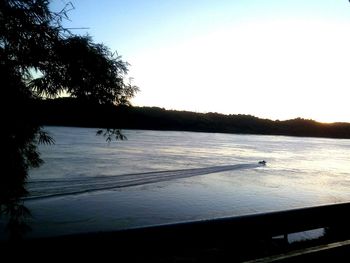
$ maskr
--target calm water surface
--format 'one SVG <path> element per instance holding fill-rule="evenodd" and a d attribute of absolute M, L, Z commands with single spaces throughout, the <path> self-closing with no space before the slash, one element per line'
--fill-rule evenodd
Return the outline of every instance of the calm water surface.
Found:
<path fill-rule="evenodd" d="M 28 236 L 58 235 L 81 232 L 114 230 L 133 227 L 257 213 L 333 203 L 350 201 L 350 140 L 277 136 L 264 136 L 158 131 L 124 130 L 124 134 L 128 137 L 128 141 L 106 143 L 102 137 L 95 136 L 96 129 L 61 127 L 46 127 L 56 141 L 56 145 L 40 147 L 45 164 L 40 168 L 31 171 L 28 186 L 31 196 L 25 201 L 34 216 L 29 222 L 33 230 Z M 267 160 L 267 166 L 257 165 L 259 160 Z"/>

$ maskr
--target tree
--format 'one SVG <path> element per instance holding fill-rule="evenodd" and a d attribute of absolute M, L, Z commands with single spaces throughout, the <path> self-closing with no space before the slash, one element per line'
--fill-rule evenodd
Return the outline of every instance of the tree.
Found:
<path fill-rule="evenodd" d="M 0 67 L 1 99 L 2 111 L 7 113 L 2 119 L 2 138 L 6 138 L 2 150 L 2 160 L 5 173 L 1 173 L 0 180 L 0 214 L 7 214 L 11 219 L 9 224 L 10 230 L 21 230 L 24 226 L 20 218 L 29 213 L 22 204 L 21 198 L 28 194 L 25 188 L 25 184 L 29 168 L 40 166 L 42 162 L 37 147 L 39 143 L 52 143 L 53 139 L 47 134 L 35 119 L 35 114 L 31 106 L 33 100 L 56 97 L 64 94 L 84 100 L 102 104 L 128 104 L 130 98 L 134 96 L 138 89 L 125 81 L 128 70 L 128 64 L 104 45 L 94 43 L 90 36 L 77 36 L 62 26 L 63 19 L 68 18 L 67 11 L 73 4 L 68 4 L 59 12 L 52 12 L 49 8 L 49 0 L 0 0 Z M 114 135 L 118 138 L 124 138 L 118 130 L 108 129 L 105 133 L 109 139 Z"/>

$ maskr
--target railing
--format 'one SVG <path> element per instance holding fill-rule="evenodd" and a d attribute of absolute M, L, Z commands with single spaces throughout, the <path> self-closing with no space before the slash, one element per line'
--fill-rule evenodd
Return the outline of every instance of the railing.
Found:
<path fill-rule="evenodd" d="M 86 249 L 90 248 L 96 251 L 103 249 L 105 254 L 107 249 L 113 249 L 121 253 L 135 256 L 139 253 L 145 255 L 154 253 L 165 256 L 176 253 L 191 253 L 195 251 L 200 255 L 204 254 L 213 249 L 223 255 L 239 260 L 245 260 L 268 255 L 275 248 L 271 237 L 320 228 L 335 230 L 328 233 L 335 233 L 332 240 L 341 239 L 348 236 L 350 217 L 350 203 L 336 204 L 259 214 L 182 223 L 131 229 L 119 231 L 83 234 L 50 238 L 27 240 L 23 243 L 26 248 L 43 247 L 61 247 L 70 248 L 74 247 L 74 252 L 79 247 Z"/>
<path fill-rule="evenodd" d="M 169 239 L 174 238 L 187 240 L 192 238 L 204 240 L 209 237 L 231 239 L 237 237 L 270 237 L 319 228 L 344 227 L 349 227 L 350 217 L 350 203 L 335 204 L 304 208 L 242 216 L 215 219 L 181 223 L 125 230 L 112 233 L 102 233 L 96 234 L 102 236 L 110 234 L 123 237 L 144 236 L 147 238 L 162 239 L 162 238 Z"/>

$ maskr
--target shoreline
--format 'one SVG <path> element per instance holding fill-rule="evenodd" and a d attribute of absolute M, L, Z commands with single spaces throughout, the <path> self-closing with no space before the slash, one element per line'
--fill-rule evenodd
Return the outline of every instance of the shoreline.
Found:
<path fill-rule="evenodd" d="M 166 131 L 185 131 L 215 133 L 262 135 L 324 138 L 345 139 L 350 139 L 350 123 L 341 122 L 329 123 L 323 123 L 308 119 L 298 118 L 282 121 L 259 118 L 254 116 L 241 114 L 229 115 L 211 112 L 207 113 L 199 113 L 187 111 L 168 110 L 156 107 L 144 107 L 122 106 L 95 104 L 71 98 L 57 98 L 59 99 L 39 100 L 34 100 L 32 103 L 33 110 L 37 113 L 37 121 L 42 125 L 48 125 L 84 127 L 106 127 L 120 129 L 132 129 Z"/>

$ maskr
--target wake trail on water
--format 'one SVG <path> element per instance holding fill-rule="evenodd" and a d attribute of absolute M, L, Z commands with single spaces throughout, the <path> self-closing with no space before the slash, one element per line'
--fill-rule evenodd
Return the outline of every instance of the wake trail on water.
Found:
<path fill-rule="evenodd" d="M 105 190 L 133 186 L 148 184 L 176 179 L 184 178 L 234 170 L 251 169 L 262 166 L 259 164 L 235 164 L 233 165 L 226 165 L 210 167 L 175 170 L 160 171 L 140 173 L 119 175 L 103 175 L 91 177 L 63 179 L 57 178 L 56 179 L 32 180 L 27 183 L 27 190 L 29 191 L 30 195 L 22 200 L 27 200 L 51 197 L 56 196 L 69 195 L 101 190 Z"/>

